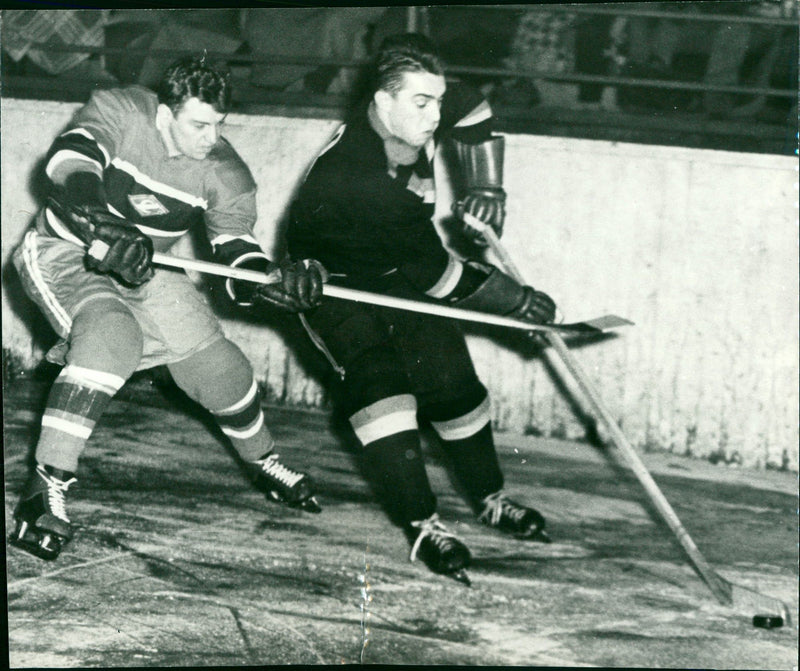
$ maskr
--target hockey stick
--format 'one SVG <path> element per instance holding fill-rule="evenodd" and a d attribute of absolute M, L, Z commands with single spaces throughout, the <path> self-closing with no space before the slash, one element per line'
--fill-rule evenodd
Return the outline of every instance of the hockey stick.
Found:
<path fill-rule="evenodd" d="M 506 327 L 529 331 L 559 332 L 581 334 L 602 334 L 623 326 L 631 325 L 633 323 L 615 315 L 605 315 L 591 320 L 569 324 L 551 325 L 537 325 L 507 317 L 374 293 L 329 284 L 325 284 L 322 293 L 326 296 L 426 314 L 472 322 Z M 160 265 L 173 267 L 221 276 L 231 279 L 239 279 L 264 284 L 274 283 L 281 279 L 278 273 L 267 274 L 260 272 L 192 259 L 159 253 L 154 253 L 153 263 Z"/>
<path fill-rule="evenodd" d="M 599 394 L 556 330 L 544 334 L 570 372 L 595 412 L 603 421 L 609 431 L 616 446 L 620 449 L 653 503 L 691 560 L 698 572 L 719 602 L 724 605 L 761 609 L 771 614 L 778 614 L 786 624 L 790 623 L 789 609 L 782 601 L 730 582 L 713 570 L 694 543 L 672 507 L 652 477 L 635 449 L 627 439 L 600 398 Z M 466 212 L 463 219 L 470 226 L 480 231 L 506 271 L 520 283 L 526 284 L 524 278 L 492 228 Z"/>

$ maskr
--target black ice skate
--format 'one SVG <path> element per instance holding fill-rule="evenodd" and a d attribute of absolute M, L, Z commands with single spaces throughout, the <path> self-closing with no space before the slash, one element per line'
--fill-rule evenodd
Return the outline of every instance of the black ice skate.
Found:
<path fill-rule="evenodd" d="M 76 479 L 72 473 L 47 466 L 38 465 L 27 485 L 14 513 L 16 528 L 10 542 L 38 557 L 47 560 L 53 560 L 57 558 L 62 548 L 73 536 L 73 531 L 65 509 L 64 493 Z"/>
<path fill-rule="evenodd" d="M 446 528 L 439 520 L 438 516 L 435 512 L 430 518 L 419 521 L 411 522 L 412 532 L 417 534 L 411 551 L 410 558 L 412 562 L 419 556 L 431 571 L 451 577 L 469 586 L 471 583 L 464 569 L 469 565 L 471 558 L 468 548 L 450 532 Z"/>
<path fill-rule="evenodd" d="M 308 512 L 318 513 L 322 510 L 314 495 L 313 483 L 310 476 L 287 467 L 278 460 L 279 454 L 270 454 L 264 458 L 253 461 L 248 464 L 252 476 L 257 487 L 264 492 L 268 500 L 281 503 L 293 508 L 298 508 Z"/>
<path fill-rule="evenodd" d="M 545 531 L 545 520 L 539 512 L 508 499 L 504 493 L 500 491 L 483 498 L 484 508 L 478 517 L 479 521 L 491 527 L 510 534 L 519 539 L 550 543 L 551 540 Z"/>

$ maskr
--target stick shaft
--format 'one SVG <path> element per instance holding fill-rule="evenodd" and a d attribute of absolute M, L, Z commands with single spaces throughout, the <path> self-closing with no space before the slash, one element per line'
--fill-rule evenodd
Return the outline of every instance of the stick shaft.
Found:
<path fill-rule="evenodd" d="M 714 595 L 721 604 L 731 603 L 731 586 L 712 569 L 691 538 L 672 507 L 652 477 L 636 451 L 625 436 L 601 399 L 599 394 L 590 380 L 557 332 L 549 331 L 545 336 L 575 380 L 594 411 L 606 426 L 615 444 L 620 450 L 664 520 L 668 525 Z M 504 266 L 506 271 L 520 283 L 525 284 L 525 279 L 513 262 L 492 228 L 487 226 L 481 231 L 493 252 Z"/>
<path fill-rule="evenodd" d="M 536 330 L 547 331 L 556 331 L 557 327 L 542 326 L 502 316 L 390 296 L 326 284 L 322 293 L 326 296 L 426 314 L 472 322 L 513 328 L 528 331 Z M 163 254 L 155 253 L 152 261 L 157 264 L 217 275 L 233 279 L 239 279 L 264 284 L 280 281 L 280 274 L 271 274 L 214 263 Z"/>

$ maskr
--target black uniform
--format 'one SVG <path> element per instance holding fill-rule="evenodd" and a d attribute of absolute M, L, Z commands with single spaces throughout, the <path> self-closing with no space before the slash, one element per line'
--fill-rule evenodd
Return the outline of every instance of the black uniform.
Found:
<path fill-rule="evenodd" d="M 431 422 L 454 463 L 455 470 L 475 505 L 484 497 L 501 489 L 503 482 L 492 440 L 488 394 L 476 374 L 462 334 L 454 322 L 426 315 L 326 298 L 322 306 L 304 315 L 312 337 L 343 376 L 346 408 L 352 425 L 365 450 L 365 460 L 385 487 L 403 523 L 430 517 L 436 506 L 420 455 L 417 414 Z M 451 302 L 471 292 L 486 274 L 453 257 L 444 247 L 432 221 L 435 199 L 432 163 L 434 143 L 449 135 L 463 142 L 480 142 L 490 137 L 492 117 L 488 104 L 470 89 L 448 88 L 442 104 L 441 121 L 434 138 L 418 154 L 399 162 L 392 158 L 389 135 L 367 103 L 338 132 L 312 166 L 293 204 L 287 235 L 292 258 L 318 258 L 332 274 L 331 283 L 417 300 Z"/>

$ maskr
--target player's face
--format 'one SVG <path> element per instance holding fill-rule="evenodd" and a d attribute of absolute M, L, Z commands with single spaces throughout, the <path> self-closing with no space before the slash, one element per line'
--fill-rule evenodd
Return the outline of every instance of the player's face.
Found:
<path fill-rule="evenodd" d="M 217 112 L 210 104 L 201 102 L 196 96 L 188 99 L 174 115 L 169 115 L 168 131 L 176 147 L 183 155 L 200 160 L 205 159 L 219 138 L 220 126 L 227 115 Z"/>
<path fill-rule="evenodd" d="M 423 147 L 432 136 L 439 124 L 442 99 L 446 89 L 445 77 L 427 72 L 406 72 L 403 85 L 396 93 L 385 96 L 387 108 L 386 115 L 388 129 L 392 134 L 414 147 Z"/>

